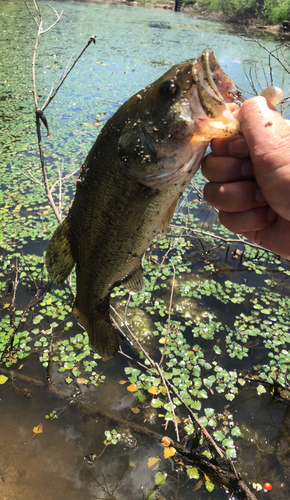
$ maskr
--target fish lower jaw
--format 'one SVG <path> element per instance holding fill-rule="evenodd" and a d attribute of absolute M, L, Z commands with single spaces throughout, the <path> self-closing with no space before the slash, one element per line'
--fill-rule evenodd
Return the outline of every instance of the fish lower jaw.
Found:
<path fill-rule="evenodd" d="M 199 124 L 199 135 L 194 135 L 191 141 L 192 144 L 196 143 L 198 140 L 209 141 L 215 138 L 221 138 L 233 135 L 239 134 L 241 131 L 241 123 L 237 120 L 228 107 L 227 107 L 223 113 L 217 118 L 209 119 L 211 118 L 202 119 L 198 120 Z"/>

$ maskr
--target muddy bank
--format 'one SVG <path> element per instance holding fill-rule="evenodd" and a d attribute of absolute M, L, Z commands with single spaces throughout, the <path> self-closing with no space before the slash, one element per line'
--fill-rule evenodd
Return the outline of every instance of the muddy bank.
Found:
<path fill-rule="evenodd" d="M 180 11 L 189 13 L 194 16 L 201 18 L 213 20 L 213 21 L 226 23 L 230 25 L 238 25 L 240 30 L 244 30 L 245 32 L 249 32 L 253 35 L 254 32 L 266 32 L 271 33 L 281 39 L 290 37 L 290 21 L 284 21 L 276 25 L 266 25 L 257 20 L 254 16 L 248 15 L 243 16 L 240 14 L 237 16 L 220 12 L 217 12 L 203 9 L 197 2 L 195 3 L 184 5 L 179 0 L 180 6 Z M 77 0 L 79 1 L 95 3 L 99 2 L 123 4 L 133 7 L 143 6 L 141 7 L 175 10 L 175 0 L 95 0 Z"/>

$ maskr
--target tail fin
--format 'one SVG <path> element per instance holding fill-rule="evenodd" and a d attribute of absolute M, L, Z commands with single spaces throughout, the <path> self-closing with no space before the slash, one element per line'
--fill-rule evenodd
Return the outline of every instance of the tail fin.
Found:
<path fill-rule="evenodd" d="M 104 317 L 92 317 L 81 312 L 75 304 L 72 312 L 77 321 L 83 326 L 88 334 L 90 347 L 102 357 L 108 358 L 112 357 L 117 353 L 119 346 L 119 342 L 117 330 L 110 321 L 109 315 L 104 320 Z"/>
<path fill-rule="evenodd" d="M 46 265 L 50 278 L 58 285 L 62 283 L 67 278 L 75 264 L 71 249 L 69 233 L 70 233 L 70 226 L 67 217 L 57 228 L 53 234 L 47 249 L 46 256 Z"/>

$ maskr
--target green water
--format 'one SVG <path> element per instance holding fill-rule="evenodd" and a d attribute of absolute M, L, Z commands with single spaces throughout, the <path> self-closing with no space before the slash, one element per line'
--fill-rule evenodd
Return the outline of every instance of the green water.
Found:
<path fill-rule="evenodd" d="M 0 483 L 0 495 L 3 500 L 97 498 L 123 500 L 143 500 L 155 483 L 155 471 L 148 467 L 148 457 L 163 457 L 163 448 L 151 431 L 164 434 L 164 409 L 152 408 L 150 395 L 142 402 L 118 383 L 127 377 L 123 370 L 137 365 L 120 355 L 106 363 L 90 353 L 85 337 L 71 315 L 71 297 L 68 290 L 56 287 L 46 290 L 47 277 L 43 262 L 43 253 L 56 222 L 40 185 L 28 176 L 30 171 L 36 181 L 41 181 L 34 122 L 31 71 L 36 26 L 22 1 L 0 1 L 0 98 L 1 156 L 0 177 L 1 313 L 1 349 L 5 348 L 16 327 L 17 347 L 3 362 L 0 368 L 16 370 L 1 387 L 0 469 L 4 480 Z M 256 385 L 243 387 L 245 371 L 260 363 L 262 376 L 266 378 L 270 364 L 280 363 L 283 376 L 289 372 L 289 266 L 272 256 L 244 254 L 245 266 L 241 259 L 242 246 L 205 241 L 190 236 L 190 223 L 207 230 L 215 225 L 215 215 L 191 192 L 188 205 L 174 219 L 176 226 L 188 225 L 187 235 L 170 257 L 177 273 L 171 317 L 184 329 L 188 344 L 201 346 L 204 358 L 198 354 L 195 369 L 189 375 L 195 379 L 195 397 L 224 421 L 218 427 L 232 438 L 231 427 L 248 426 L 248 433 L 244 440 L 235 438 L 234 446 L 238 467 L 247 483 L 271 481 L 274 489 L 266 498 L 287 499 L 289 463 L 287 448 L 289 436 L 289 409 L 284 399 L 276 400 L 266 391 L 257 396 Z M 128 97 L 155 79 L 175 63 L 198 55 L 207 46 L 212 47 L 220 64 L 237 85 L 246 91 L 252 91 L 244 70 L 251 68 L 254 81 L 266 86 L 264 71 L 268 75 L 268 54 L 256 45 L 242 40 L 226 26 L 170 11 L 121 5 L 51 1 L 51 5 L 59 12 L 64 11 L 61 22 L 41 38 L 37 55 L 37 85 L 40 107 L 72 55 L 77 56 L 93 33 L 98 41 L 89 47 L 46 111 L 51 137 L 43 139 L 45 159 L 51 184 L 57 179 L 60 169 L 65 175 L 79 167 L 104 122 Z M 152 338 L 152 331 L 166 329 L 173 271 L 169 267 L 162 269 L 156 285 L 154 308 L 149 300 L 157 273 L 153 263 L 165 253 L 171 240 L 169 236 L 151 248 L 145 267 L 146 287 L 144 293 L 131 299 L 128 316 L 132 328 L 146 339 L 146 347 L 153 356 L 158 350 L 158 336 Z M 166 499 L 228 500 L 229 492 L 216 486 L 212 494 L 207 490 L 202 473 L 199 481 L 192 479 L 172 461 L 159 462 L 159 469 L 169 475 L 159 494 Z M 89 454 L 101 455 L 106 431 L 114 428 L 123 436 L 120 443 L 108 446 L 102 456 L 91 465 L 82 459 Z M 66 181 L 61 201 L 64 214 L 73 196 L 75 181 L 73 177 Z M 113 303 L 120 314 L 124 313 L 128 295 L 122 288 L 115 295 Z M 42 4 L 46 28 L 55 19 L 47 1 Z M 281 85 L 282 73 L 278 64 L 273 64 L 274 85 Z M 180 345 L 176 357 L 181 365 L 188 349 Z M 123 344 L 124 352 L 138 360 L 135 350 Z M 264 40 L 269 50 L 274 50 L 275 42 L 271 37 Z M 13 312 L 13 281 L 19 280 Z M 33 436 L 33 427 L 43 424 L 43 433 Z M 209 375 L 218 374 L 211 394 Z M 171 421 L 166 432 L 175 440 Z M 47 293 L 37 302 L 37 292 L 44 289 Z M 257 499 L 265 498 L 265 492 L 256 492 Z M 52 389 L 46 387 L 47 376 L 52 381 Z M 211 427 L 202 410 L 199 415 Z M 203 383 L 203 392 L 198 392 L 198 383 Z M 240 354 L 242 348 L 248 349 L 247 355 Z M 203 182 L 200 175 L 196 182 L 201 186 Z M 193 219 L 186 219 L 189 208 Z M 131 411 L 139 406 L 139 415 Z M 262 331 L 266 344 L 259 336 Z M 217 234 L 225 236 L 220 228 Z"/>

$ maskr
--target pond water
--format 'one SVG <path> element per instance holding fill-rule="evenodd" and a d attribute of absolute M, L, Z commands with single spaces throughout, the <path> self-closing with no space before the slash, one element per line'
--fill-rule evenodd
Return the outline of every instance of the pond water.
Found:
<path fill-rule="evenodd" d="M 190 478 L 182 457 L 165 459 L 159 436 L 166 434 L 176 441 L 170 410 L 157 373 L 146 374 L 146 367 L 137 365 L 140 351 L 123 343 L 123 353 L 108 361 L 90 353 L 86 337 L 71 315 L 72 298 L 69 288 L 49 286 L 43 255 L 56 222 L 42 189 L 33 111 L 31 68 L 36 26 L 22 1 L 0 1 L 1 85 L 0 103 L 2 156 L 0 204 L 1 286 L 0 338 L 2 357 L 0 369 L 1 399 L 0 468 L 1 472 L 0 495 L 2 500 L 99 498 L 106 499 L 172 499 L 221 500 L 230 498 L 230 492 L 217 484 L 211 493 L 212 483 L 200 470 L 198 478 Z M 119 314 L 126 312 L 130 326 L 154 359 L 159 360 L 162 337 L 167 331 L 169 310 L 171 315 L 169 337 L 177 347 L 168 347 L 165 371 L 176 387 L 191 391 L 188 404 L 233 459 L 244 480 L 254 491 L 257 499 L 287 499 L 290 484 L 288 379 L 289 353 L 289 265 L 272 255 L 245 247 L 216 223 L 216 216 L 192 189 L 175 217 L 167 236 L 159 239 L 151 247 L 144 263 L 146 282 L 145 292 L 131 297 L 122 287 L 113 294 L 113 305 Z M 158 77 L 175 63 L 197 56 L 206 47 L 212 47 L 220 64 L 234 83 L 245 91 L 253 91 L 244 73 L 250 71 L 256 87 L 265 88 L 270 80 L 267 53 L 256 44 L 243 40 L 225 25 L 166 10 L 100 3 L 51 0 L 50 5 L 59 12 L 64 11 L 60 23 L 41 37 L 36 60 L 36 79 L 40 107 L 73 53 L 74 60 L 93 33 L 97 36 L 96 45 L 91 44 L 46 111 L 51 136 L 42 138 L 50 185 L 57 181 L 60 171 L 65 177 L 79 166 L 104 122 L 128 97 Z M 64 181 L 61 199 L 62 211 L 66 212 L 74 191 L 74 175 Z M 174 399 L 180 421 L 181 438 L 190 431 L 189 413 Z M 271 71 L 275 85 L 281 86 L 284 76 L 278 63 L 274 59 Z M 40 2 L 47 28 L 56 17 L 46 2 Z M 277 42 L 267 35 L 262 41 L 273 51 Z M 268 480 L 274 486 L 271 493 L 258 488 Z M 157 471 L 168 475 L 163 485 L 158 487 Z M 272 395 L 273 379 L 285 390 Z M 193 231 L 213 231 L 220 240 Z M 193 181 L 200 189 L 204 181 L 198 174 Z M 155 396 L 147 390 L 155 387 L 162 391 Z M 140 389 L 134 393 L 127 390 L 130 383 Z M 160 267 L 167 254 L 171 264 Z M 107 444 L 117 435 L 117 444 Z M 286 94 L 290 83 L 285 79 Z M 156 458 L 155 466 L 147 461 Z"/>

